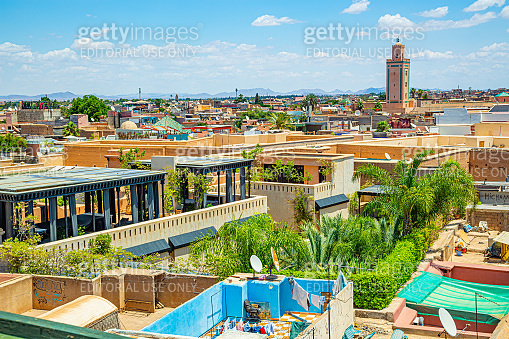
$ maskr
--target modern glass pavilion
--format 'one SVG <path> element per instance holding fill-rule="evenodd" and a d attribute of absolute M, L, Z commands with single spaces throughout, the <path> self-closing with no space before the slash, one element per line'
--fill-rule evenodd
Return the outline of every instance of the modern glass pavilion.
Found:
<path fill-rule="evenodd" d="M 248 190 L 247 194 L 250 198 L 250 169 L 254 160 L 250 159 L 238 159 L 216 158 L 184 157 L 180 157 L 177 162 L 176 167 L 182 169 L 186 169 L 193 173 L 205 175 L 217 173 L 218 193 L 218 201 L 220 194 L 220 176 L 221 172 L 224 172 L 226 181 L 225 198 L 225 203 L 234 202 L 236 193 L 235 190 L 235 177 L 234 173 L 239 169 L 240 175 L 240 200 L 246 199 L 246 175 L 247 173 L 248 186 L 247 184 Z M 203 208 L 207 205 L 206 196 L 203 202 Z M 246 174 L 246 168 L 248 169 Z"/>
<path fill-rule="evenodd" d="M 33 214 L 34 201 L 39 200 L 46 201 L 48 213 L 46 213 L 47 229 L 50 241 L 57 241 L 57 198 L 63 197 L 64 203 L 66 232 L 68 220 L 70 218 L 71 236 L 78 236 L 78 218 L 76 206 L 76 194 L 84 193 L 85 207 L 85 212 L 90 218 L 95 231 L 96 215 L 95 201 L 97 201 L 97 213 L 104 217 L 104 229 L 110 229 L 113 222 L 120 222 L 120 187 L 125 186 L 130 187 L 132 218 L 133 223 L 139 222 L 139 211 L 146 207 L 148 211 L 148 220 L 154 219 L 159 213 L 159 186 L 164 184 L 165 172 L 109 168 L 64 167 L 60 166 L 36 172 L 0 177 L 0 224 L 5 226 L 5 238 L 15 237 L 15 229 L 13 223 L 15 211 L 15 204 L 24 203 L 24 210 L 27 215 Z M 67 216 L 67 204 L 69 208 L 69 218 Z"/>

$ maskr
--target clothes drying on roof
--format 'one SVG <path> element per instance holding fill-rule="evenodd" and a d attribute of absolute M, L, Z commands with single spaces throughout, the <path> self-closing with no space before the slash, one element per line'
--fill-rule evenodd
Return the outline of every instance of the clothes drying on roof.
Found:
<path fill-rule="evenodd" d="M 307 311 L 309 310 L 310 303 L 309 298 L 309 293 L 302 288 L 297 282 L 294 282 L 293 286 L 292 295 L 292 299 L 297 301 L 297 303 L 301 306 Z"/>
<path fill-rule="evenodd" d="M 341 270 L 339 270 L 339 273 L 337 279 L 335 280 L 332 292 L 332 295 L 337 295 L 347 284 L 347 280 L 345 276 L 343 274 Z"/>

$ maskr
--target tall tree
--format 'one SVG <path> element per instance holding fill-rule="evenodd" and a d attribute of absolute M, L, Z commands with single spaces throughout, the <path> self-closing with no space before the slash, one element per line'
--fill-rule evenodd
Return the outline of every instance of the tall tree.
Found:
<path fill-rule="evenodd" d="M 318 97 L 314 94 L 311 93 L 306 96 L 304 100 L 302 100 L 301 105 L 301 106 L 303 110 L 307 110 L 307 106 L 311 106 L 311 110 L 314 111 L 317 106 L 318 108 Z"/>
<path fill-rule="evenodd" d="M 282 111 L 280 112 L 271 112 L 268 117 L 268 119 L 271 124 L 273 129 L 284 129 L 289 128 L 290 117 L 288 113 L 286 111 Z"/>
<path fill-rule="evenodd" d="M 66 136 L 72 136 L 79 137 L 80 135 L 80 131 L 76 125 L 71 121 L 69 121 L 63 130 L 63 135 Z"/>
<path fill-rule="evenodd" d="M 364 108 L 364 101 L 363 103 L 362 99 L 358 99 L 357 103 L 356 104 L 356 109 L 360 110 L 361 112 Z"/>
<path fill-rule="evenodd" d="M 102 100 L 93 95 L 86 95 L 81 98 L 77 98 L 73 99 L 71 108 L 69 110 L 69 114 L 84 114 L 88 115 L 89 119 L 95 121 L 99 121 L 101 117 L 106 115 L 109 108 Z"/>
<path fill-rule="evenodd" d="M 447 161 L 441 164 L 439 168 L 430 174 L 422 177 L 418 177 L 418 168 L 433 151 L 426 150 L 415 155 L 410 161 L 400 160 L 391 173 L 372 164 L 361 166 L 354 172 L 353 180 L 363 178 L 381 186 L 381 194 L 369 202 L 364 209 L 364 215 L 375 213 L 394 222 L 401 234 L 409 234 L 414 227 L 421 227 L 427 224 L 435 217 L 441 215 L 446 217 L 456 213 L 464 215 L 467 205 L 477 201 L 476 189 L 471 175 L 455 161 Z"/>
<path fill-rule="evenodd" d="M 412 98 L 415 98 L 416 89 L 415 88 L 411 88 L 410 93 L 411 91 Z"/>

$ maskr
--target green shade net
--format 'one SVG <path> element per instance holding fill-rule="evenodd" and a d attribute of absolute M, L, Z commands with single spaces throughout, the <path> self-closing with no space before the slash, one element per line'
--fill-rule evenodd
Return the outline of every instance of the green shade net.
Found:
<path fill-rule="evenodd" d="M 294 321 L 296 322 L 292 322 L 292 325 L 290 333 L 290 339 L 294 339 L 295 338 L 310 325 L 310 323 L 306 321 L 304 322 L 298 322 Z"/>
<path fill-rule="evenodd" d="M 155 124 L 153 125 L 155 126 L 168 127 L 173 129 L 181 133 L 183 132 L 183 127 L 181 124 L 167 116 L 165 116 Z"/>
<path fill-rule="evenodd" d="M 399 293 L 398 297 L 405 298 L 407 302 L 407 306 L 415 310 L 422 315 L 431 315 L 438 316 L 438 309 L 442 307 L 446 309 L 452 316 L 455 319 L 475 322 L 476 316 L 476 312 L 475 301 L 477 292 L 477 316 L 478 322 L 492 325 L 496 325 L 505 314 L 509 313 L 509 286 L 481 284 L 463 281 L 450 278 L 427 272 L 422 272 L 422 274 L 416 278 Z"/>

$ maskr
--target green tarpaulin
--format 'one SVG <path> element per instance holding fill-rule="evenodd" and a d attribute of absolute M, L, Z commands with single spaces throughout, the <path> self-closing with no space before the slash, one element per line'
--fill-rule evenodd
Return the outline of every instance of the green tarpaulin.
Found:
<path fill-rule="evenodd" d="M 502 317 L 509 312 L 509 286 L 481 284 L 458 280 L 427 272 L 423 272 L 401 291 L 398 296 L 406 299 L 408 307 L 415 309 L 419 314 L 426 315 L 433 315 L 438 316 L 438 309 L 442 307 L 449 311 L 454 319 L 470 321 L 475 321 L 476 310 L 475 303 L 477 293 L 477 307 L 478 321 L 493 325 L 497 324 Z"/>

